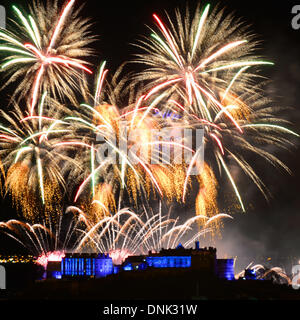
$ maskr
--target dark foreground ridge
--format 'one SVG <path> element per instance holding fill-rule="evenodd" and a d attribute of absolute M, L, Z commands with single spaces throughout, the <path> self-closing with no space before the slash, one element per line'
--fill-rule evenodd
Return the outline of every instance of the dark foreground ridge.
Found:
<path fill-rule="evenodd" d="M 126 272 L 109 276 L 105 278 L 95 279 L 67 280 L 69 279 L 58 280 L 54 279 L 30 282 L 26 287 L 2 293 L 2 300 L 87 300 L 156 300 L 177 299 L 194 300 L 300 300 L 300 294 L 299 290 L 294 290 L 291 286 L 274 284 L 270 281 L 262 280 L 234 280 L 230 281 L 213 277 L 188 270 L 161 269 L 159 270 L 150 270 Z"/>

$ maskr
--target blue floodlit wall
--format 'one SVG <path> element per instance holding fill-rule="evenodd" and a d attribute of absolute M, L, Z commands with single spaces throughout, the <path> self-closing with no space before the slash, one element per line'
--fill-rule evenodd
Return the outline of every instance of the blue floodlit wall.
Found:
<path fill-rule="evenodd" d="M 122 267 L 119 266 L 113 266 L 113 273 L 116 274 L 120 272 L 120 268 Z"/>
<path fill-rule="evenodd" d="M 96 258 L 82 257 L 67 257 L 62 259 L 61 266 L 61 272 L 63 276 L 74 277 L 86 276 L 91 277 L 91 276 L 100 277 L 104 277 L 109 274 L 113 274 L 113 266 L 112 259 L 108 256 L 100 256 Z"/>
<path fill-rule="evenodd" d="M 149 256 L 151 257 L 146 257 L 146 262 L 149 267 L 160 268 L 187 268 L 191 267 L 191 256 Z"/>
<path fill-rule="evenodd" d="M 63 275 L 68 276 L 85 276 L 83 275 L 90 276 L 94 276 L 95 274 L 95 258 L 82 258 L 68 257 L 70 258 L 66 258 L 62 259 L 61 267 L 61 271 Z"/>
<path fill-rule="evenodd" d="M 124 265 L 123 270 L 126 271 L 132 271 L 133 269 L 133 267 L 131 263 L 126 263 L 128 264 Z"/>
<path fill-rule="evenodd" d="M 101 259 L 96 259 L 96 264 L 95 273 L 96 277 L 104 277 L 108 275 L 113 273 L 114 269 L 113 268 L 113 264 L 112 259 L 108 258 L 99 258 Z"/>
<path fill-rule="evenodd" d="M 236 279 L 234 277 L 234 259 L 217 259 L 216 262 L 216 269 L 218 277 L 222 279 L 232 280 Z"/>
<path fill-rule="evenodd" d="M 53 271 L 51 275 L 51 277 L 57 279 L 61 279 L 62 277 L 62 276 L 61 272 L 57 271 Z"/>
<path fill-rule="evenodd" d="M 142 270 L 146 270 L 148 266 L 147 263 L 143 262 L 139 264 L 134 266 L 129 262 L 124 265 L 123 266 L 123 270 L 125 271 Z"/>

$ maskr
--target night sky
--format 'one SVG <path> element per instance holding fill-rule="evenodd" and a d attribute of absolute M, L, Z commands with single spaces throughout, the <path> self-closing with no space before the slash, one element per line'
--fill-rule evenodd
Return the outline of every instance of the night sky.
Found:
<path fill-rule="evenodd" d="M 274 169 L 262 161 L 259 165 L 263 180 L 269 187 L 273 197 L 268 204 L 261 194 L 248 180 L 241 177 L 238 181 L 242 195 L 244 194 L 248 209 L 246 213 L 234 213 L 234 220 L 227 221 L 222 232 L 222 239 L 215 240 L 219 256 L 226 255 L 240 257 L 238 261 L 239 266 L 252 261 L 263 263 L 266 257 L 271 257 L 275 267 L 279 260 L 291 256 L 300 259 L 300 197 L 299 193 L 300 169 L 299 165 L 300 155 L 299 142 L 291 152 L 277 152 L 278 157 L 286 163 L 293 172 L 292 177 L 282 171 Z M 272 97 L 275 105 L 293 109 L 287 110 L 283 117 L 293 121 L 292 129 L 300 132 L 300 30 L 293 30 L 291 23 L 293 17 L 291 10 L 297 1 L 283 1 L 279 2 L 258 0 L 246 1 L 224 1 L 217 1 L 230 12 L 234 11 L 236 16 L 251 24 L 251 28 L 262 42 L 258 52 L 276 64 L 272 67 L 266 67 L 261 74 L 269 78 L 272 82 L 268 85 L 266 95 Z M 95 23 L 93 29 L 100 39 L 93 45 L 97 50 L 98 57 L 94 58 L 92 62 L 96 63 L 102 60 L 107 60 L 109 69 L 113 71 L 122 63 L 133 58 L 136 48 L 130 44 L 150 33 L 146 25 L 153 26 L 152 13 L 157 13 L 164 18 L 164 9 L 172 15 L 176 6 L 185 9 L 186 1 L 173 0 L 113 1 L 85 1 L 77 0 L 77 5 L 86 2 L 81 15 L 90 17 Z M 1 218 L 5 220 L 16 216 L 15 212 L 11 209 L 9 200 L 2 200 Z M 0 239 L 0 251 L 11 252 L 16 249 L 15 243 L 2 235 Z M 11 4 L 26 5 L 27 1 L 15 0 L 17 1 L 0 1 L 8 9 L 8 16 L 12 15 Z M 229 184 L 220 185 L 219 192 L 228 192 Z M 1 96 L 2 106 L 6 104 L 6 94 L 2 91 Z M 187 217 L 186 210 L 176 209 L 176 213 Z M 195 8 L 197 1 L 189 1 L 190 7 Z M 213 0 L 209 2 L 213 5 L 218 2 Z M 189 215 L 193 214 L 192 210 L 187 210 Z M 131 70 L 137 70 L 133 64 Z"/>

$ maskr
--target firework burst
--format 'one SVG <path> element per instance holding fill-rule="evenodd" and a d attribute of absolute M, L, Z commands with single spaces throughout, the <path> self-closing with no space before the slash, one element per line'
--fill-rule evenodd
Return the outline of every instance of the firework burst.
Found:
<path fill-rule="evenodd" d="M 152 15 L 158 27 L 158 32 L 152 31 L 151 38 L 140 42 L 139 46 L 145 53 L 137 55 L 136 61 L 149 67 L 135 76 L 135 82 L 145 82 L 146 93 L 143 98 L 148 107 L 144 113 L 149 113 L 151 109 L 158 108 L 163 112 L 170 111 L 180 115 L 182 123 L 193 128 L 200 128 L 204 129 L 205 163 L 204 169 L 198 177 L 200 188 L 196 204 L 198 214 L 203 214 L 208 207 L 216 214 L 217 188 L 216 177 L 225 174 L 229 180 L 235 193 L 241 209 L 246 210 L 236 183 L 230 170 L 230 165 L 234 164 L 243 170 L 266 196 L 268 192 L 265 186 L 245 157 L 252 153 L 262 157 L 273 165 L 289 170 L 274 154 L 268 151 L 269 145 L 286 148 L 290 145 L 289 136 L 299 136 L 286 127 L 287 122 L 276 117 L 276 110 L 264 96 L 261 85 L 254 85 L 258 75 L 249 71 L 259 66 L 272 64 L 253 54 L 257 43 L 246 26 L 231 15 L 225 15 L 223 10 L 214 9 L 210 13 L 210 4 L 203 8 L 197 7 L 195 14 L 192 18 L 188 8 L 184 17 L 177 9 L 175 24 L 168 16 L 169 28 L 156 14 Z M 195 150 L 195 154 L 191 162 L 187 167 L 187 175 L 185 180 L 182 200 L 185 201 L 190 171 L 197 162 L 201 150 Z"/>
<path fill-rule="evenodd" d="M 216 9 L 209 13 L 210 4 L 203 9 L 197 7 L 195 15 L 191 18 L 188 8 L 184 16 L 176 9 L 176 24 L 168 17 L 170 27 L 169 29 L 155 13 L 153 17 L 158 27 L 159 32 L 152 31 L 151 38 L 141 42 L 139 46 L 147 53 L 137 55 L 136 61 L 149 67 L 136 76 L 136 81 L 147 81 L 149 89 L 145 97 L 145 101 L 162 92 L 169 97 L 174 97 L 181 102 L 187 112 L 194 113 L 201 118 L 213 121 L 210 112 L 219 112 L 221 108 L 227 114 L 218 100 L 224 99 L 229 91 L 234 94 L 251 91 L 250 80 L 255 75 L 247 71 L 252 66 L 263 65 L 272 63 L 259 60 L 257 56 L 252 53 L 256 45 L 246 27 L 231 15 L 225 16 L 224 12 Z M 229 118 L 233 120 L 228 113 Z"/>
<path fill-rule="evenodd" d="M 46 268 L 48 261 L 60 261 L 66 252 L 75 250 L 81 238 L 82 234 L 79 230 L 84 230 L 89 225 L 88 220 L 84 213 L 73 210 L 72 215 L 67 214 L 59 214 L 59 216 L 54 219 L 47 219 L 40 223 L 32 224 L 18 220 L 13 219 L 6 222 L 0 222 L 0 230 L 7 235 L 19 243 L 37 258 L 37 263 L 42 265 Z"/>
<path fill-rule="evenodd" d="M 127 107 L 121 109 L 114 105 L 118 100 L 118 93 L 122 91 L 126 80 L 122 79 L 118 83 L 116 74 L 110 79 L 106 80 L 107 70 L 102 62 L 96 84 L 95 93 L 86 95 L 91 98 L 92 104 L 86 103 L 76 107 L 72 115 L 67 117 L 63 120 L 71 134 L 60 145 L 65 147 L 74 148 L 76 161 L 86 169 L 78 171 L 76 167 L 71 173 L 72 185 L 76 180 L 79 185 L 74 198 L 75 202 L 83 195 L 92 194 L 92 199 L 115 211 L 121 204 L 120 199 L 129 198 L 131 204 L 137 204 L 138 199 L 148 199 L 151 193 L 158 193 L 160 197 L 164 196 L 168 199 L 181 198 L 179 181 L 183 186 L 185 171 L 176 168 L 174 176 L 174 166 L 168 166 L 163 163 L 153 166 L 151 160 L 160 158 L 159 150 L 152 147 L 156 144 L 164 144 L 156 139 L 154 132 L 166 125 L 155 117 L 142 115 L 137 109 L 143 99 L 138 99 L 135 104 L 127 103 Z M 91 209 L 95 212 L 98 219 L 102 217 L 105 213 L 101 207 L 92 205 Z M 178 146 L 184 147 L 179 141 Z"/>
<path fill-rule="evenodd" d="M 214 231 L 214 225 L 216 220 L 220 220 L 224 218 L 231 218 L 231 216 L 224 214 L 218 214 L 211 218 L 204 216 L 193 217 L 180 224 L 178 218 L 171 218 L 171 211 L 166 215 L 162 215 L 161 205 L 157 213 L 144 209 L 142 214 L 138 214 L 127 208 L 121 209 L 115 214 L 110 214 L 108 210 L 106 217 L 94 224 L 90 224 L 89 228 L 82 231 L 83 235 L 76 248 L 76 252 L 80 252 L 93 251 L 109 253 L 116 260 L 124 259 L 129 255 L 146 254 L 150 251 L 154 251 L 158 252 L 163 248 L 176 248 L 180 242 L 184 247 L 188 247 L 206 234 Z M 199 220 L 203 220 L 202 227 L 199 229 Z M 71 210 L 81 210 L 73 206 Z"/>
<path fill-rule="evenodd" d="M 81 58 L 88 57 L 93 52 L 88 46 L 94 39 L 89 30 L 90 25 L 87 19 L 81 19 L 79 16 L 79 11 L 73 8 L 75 0 L 70 0 L 65 6 L 60 14 L 57 1 L 50 2 L 48 1 L 46 5 L 36 0 L 30 9 L 30 15 L 21 12 L 17 7 L 13 6 L 17 19 L 14 26 L 11 30 L 2 29 L 0 32 L 0 50 L 5 56 L 2 64 L 1 69 L 8 78 L 6 85 L 15 83 L 19 79 L 19 83 L 13 95 L 13 98 L 25 98 L 28 103 L 31 115 L 34 115 L 36 106 L 40 95 L 46 91 L 53 97 L 58 97 L 62 100 L 67 99 L 75 104 L 75 91 L 85 86 L 85 79 L 83 73 L 93 73 L 90 69 L 86 67 L 86 62 Z"/>
<path fill-rule="evenodd" d="M 54 220 L 48 220 L 38 224 L 31 224 L 17 220 L 10 220 L 6 222 L 0 222 L 0 230 L 15 240 L 27 249 L 35 256 L 39 258 L 38 262 L 45 266 L 50 259 L 61 259 L 66 252 L 98 252 L 109 253 L 115 264 L 122 263 L 127 256 L 137 254 L 146 254 L 150 251 L 154 251 L 158 252 L 163 248 L 176 248 L 180 242 L 185 247 L 191 246 L 195 241 L 209 233 L 213 232 L 214 228 L 213 225 L 216 220 L 233 217 L 226 214 L 219 214 L 210 219 L 205 216 L 192 217 L 180 225 L 179 218 L 171 218 L 171 211 L 166 215 L 162 214 L 161 205 L 156 215 L 152 210 L 148 211 L 144 208 L 143 214 L 138 214 L 127 208 L 119 210 L 116 214 L 112 214 L 106 207 L 106 216 L 96 223 L 78 207 L 69 206 L 64 214 L 60 214 L 58 218 Z M 203 227 L 199 228 L 198 220 L 204 220 Z"/>
<path fill-rule="evenodd" d="M 270 146 L 285 148 L 292 144 L 288 137 L 299 135 L 288 128 L 290 124 L 276 116 L 277 109 L 264 96 L 261 83 L 257 83 L 257 67 L 273 64 L 254 54 L 257 42 L 244 24 L 217 8 L 211 11 L 210 6 L 198 7 L 194 15 L 187 9 L 184 17 L 177 9 L 174 23 L 169 16 L 167 25 L 155 13 L 153 17 L 158 28 L 150 37 L 139 44 L 145 53 L 137 55 L 136 61 L 147 67 L 137 75 L 120 78 L 122 67 L 111 77 L 104 61 L 100 67 L 94 92 L 90 91 L 84 74 L 92 73 L 84 59 L 92 54 L 89 44 L 94 40 L 89 31 L 89 21 L 79 17 L 79 10 L 74 9 L 75 0 L 69 0 L 60 11 L 57 1 L 44 5 L 35 0 L 28 16 L 13 6 L 17 19 L 14 29 L 0 31 L 0 52 L 5 55 L 1 68 L 8 77 L 7 85 L 20 81 L 13 95 L 14 109 L 9 115 L 1 110 L 0 141 L 1 171 L 6 192 L 11 194 L 13 202 L 34 225 L 10 222 L 4 226 L 11 230 L 16 223 L 26 234 L 46 232 L 40 223 L 41 218 L 49 222 L 55 215 L 58 220 L 64 210 L 59 205 L 61 198 L 68 193 L 77 206 L 88 214 L 88 218 L 84 215 L 86 229 L 82 230 L 77 249 L 95 248 L 121 258 L 131 253 L 141 253 L 152 249 L 159 250 L 162 246 L 175 247 L 190 230 L 193 223 L 197 226 L 190 239 L 195 239 L 209 228 L 216 231 L 223 217 L 229 217 L 219 212 L 218 205 L 219 182 L 223 175 L 229 180 L 241 208 L 245 212 L 245 207 L 231 168 L 237 167 L 250 177 L 267 198 L 268 190 L 254 169 L 250 160 L 253 154 L 261 157 L 273 165 L 289 170 L 274 154 Z M 139 214 L 124 208 L 127 201 L 138 211 L 143 203 L 147 206 L 153 195 L 169 203 L 174 200 L 185 202 L 196 182 L 199 186 L 195 207 L 197 215 L 181 225 L 169 216 L 145 212 Z M 194 167 L 199 167 L 202 149 L 185 145 L 185 138 L 175 141 L 155 136 L 153 132 L 166 129 L 172 137 L 173 130 L 201 128 L 204 132 L 205 162 L 195 179 L 190 178 Z M 189 162 L 166 162 L 164 146 L 173 147 L 174 158 L 188 149 L 192 156 Z M 77 95 L 79 91 L 85 103 L 79 105 Z M 25 97 L 26 111 L 19 108 Z M 72 103 L 68 110 L 63 104 L 64 100 Z M 176 114 L 175 118 L 163 115 Z M 42 250 L 45 259 L 48 253 Z"/>
<path fill-rule="evenodd" d="M 61 124 L 63 122 L 56 119 L 62 111 L 64 107 L 57 108 L 57 112 L 52 114 L 54 118 L 44 116 L 46 107 L 51 108 L 54 103 L 52 99 L 48 100 L 44 94 L 39 106 L 40 116 L 29 116 L 25 117 L 19 106 L 15 105 L 14 111 L 8 114 L 1 110 L 2 121 L 4 120 L 7 125 L 0 125 L 0 141 L 1 149 L 0 154 L 2 161 L 6 192 L 11 194 L 15 206 L 23 213 L 25 218 L 33 221 L 41 216 L 41 211 L 48 215 L 54 215 L 59 212 L 60 208 L 61 198 L 65 191 L 65 174 L 68 170 L 70 166 L 77 166 L 76 161 L 69 157 L 59 143 L 68 130 L 64 128 L 59 128 L 57 122 Z M 53 124 L 56 124 L 55 130 Z"/>

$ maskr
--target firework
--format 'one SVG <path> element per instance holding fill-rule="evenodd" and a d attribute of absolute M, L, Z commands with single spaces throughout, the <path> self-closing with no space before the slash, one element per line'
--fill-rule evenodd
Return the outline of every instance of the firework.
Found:
<path fill-rule="evenodd" d="M 6 222 L 0 222 L 0 230 L 7 235 L 19 243 L 37 258 L 37 263 L 42 265 L 46 268 L 48 261 L 60 261 L 66 252 L 75 250 L 83 234 L 82 230 L 86 229 L 89 225 L 88 220 L 84 213 L 77 210 L 73 210 L 72 215 L 68 214 L 61 214 L 54 219 L 45 219 L 42 223 L 32 224 L 14 219 Z"/>
<path fill-rule="evenodd" d="M 158 141 L 154 134 L 154 130 L 158 130 L 167 124 L 150 115 L 146 116 L 137 110 L 142 99 L 138 99 L 133 106 L 129 101 L 127 107 L 121 109 L 113 104 L 117 102 L 117 97 L 126 80 L 122 79 L 118 82 L 115 74 L 110 81 L 106 79 L 107 70 L 102 62 L 96 83 L 96 87 L 93 94 L 87 94 L 91 99 L 91 104 L 84 103 L 76 107 L 71 116 L 66 117 L 63 120 L 70 133 L 60 145 L 74 149 L 76 162 L 81 163 L 84 170 L 73 168 L 70 180 L 73 186 L 76 180 L 79 186 L 75 191 L 74 202 L 78 201 L 81 196 L 92 195 L 90 199 L 95 200 L 103 204 L 111 210 L 115 211 L 125 197 L 133 204 L 137 205 L 138 199 L 147 199 L 152 192 L 168 199 L 180 198 L 182 194 L 182 189 L 185 173 L 181 166 L 170 166 L 163 163 L 152 165 L 151 161 L 159 159 L 160 155 L 159 149 L 152 147 L 156 144 L 174 144 L 170 142 Z M 104 209 L 96 205 L 90 207 L 99 220 L 106 214 Z M 181 143 L 177 142 L 178 147 L 184 147 Z"/>
<path fill-rule="evenodd" d="M 38 220 L 42 213 L 55 216 L 59 211 L 62 196 L 65 191 L 65 174 L 70 166 L 76 166 L 76 162 L 70 157 L 65 152 L 59 143 L 66 132 L 69 132 L 64 128 L 59 128 L 56 122 L 63 122 L 57 119 L 43 116 L 48 113 L 45 109 L 49 109 L 53 104 L 52 99 L 48 100 L 44 94 L 39 105 L 40 115 L 25 117 L 19 106 L 15 105 L 14 111 L 8 114 L 1 110 L 2 121 L 5 121 L 7 125 L 0 125 L 0 142 L 1 148 L 0 155 L 2 160 L 3 172 L 5 176 L 5 186 L 6 192 L 11 194 L 14 205 L 22 212 L 25 218 L 33 221 Z M 59 118 L 59 113 L 63 110 L 60 106 L 59 112 L 51 114 Z M 53 124 L 56 124 L 55 130 Z"/>
<path fill-rule="evenodd" d="M 201 215 L 190 218 L 180 225 L 179 218 L 171 218 L 171 211 L 166 215 L 162 214 L 161 205 L 158 212 L 154 213 L 152 209 L 148 211 L 144 208 L 142 214 L 138 214 L 129 209 L 125 208 L 120 210 L 115 214 L 107 214 L 107 216 L 87 229 L 82 231 L 84 235 L 78 244 L 75 252 L 95 251 L 109 253 L 111 257 L 117 261 L 123 260 L 129 255 L 133 255 L 148 254 L 149 251 L 159 252 L 163 248 L 175 248 L 181 243 L 184 247 L 188 247 L 200 238 L 214 230 L 214 221 L 226 218 L 231 218 L 231 216 L 224 214 L 218 214 L 211 218 Z M 203 220 L 202 227 L 199 229 L 199 220 Z"/>
<path fill-rule="evenodd" d="M 95 105 L 81 104 L 71 115 L 63 119 L 70 133 L 60 145 L 64 147 L 73 148 L 76 161 L 82 164 L 80 169 L 73 166 L 70 175 L 73 186 L 75 180 L 79 186 L 75 191 L 74 200 L 76 203 L 82 195 L 91 195 L 92 200 L 97 200 L 103 202 L 111 209 L 115 208 L 115 196 L 121 188 L 121 190 L 128 189 L 132 196 L 136 196 L 139 188 L 142 184 L 141 169 L 136 168 L 135 162 L 137 162 L 144 166 L 145 170 L 148 170 L 141 154 L 134 159 L 129 157 L 127 148 L 126 123 L 122 118 L 120 111 L 117 107 L 101 101 L 101 104 Z M 97 96 L 100 92 L 97 87 L 96 92 L 95 101 L 99 99 Z M 103 215 L 99 211 L 99 219 Z M 97 85 L 102 86 L 102 80 Z M 122 142 L 125 148 L 121 148 Z"/>
<path fill-rule="evenodd" d="M 154 251 L 158 252 L 163 248 L 176 248 L 180 242 L 184 247 L 188 247 L 200 238 L 213 231 L 214 221 L 232 217 L 226 214 L 219 214 L 209 219 L 205 216 L 192 217 L 180 225 L 179 218 L 171 218 L 171 211 L 166 215 L 162 214 L 161 204 L 158 211 L 155 215 L 152 209 L 148 211 L 144 208 L 143 214 L 138 214 L 127 208 L 119 210 L 116 214 L 112 213 L 105 207 L 107 213 L 105 217 L 96 223 L 91 219 L 89 214 L 85 214 L 80 208 L 73 206 L 68 207 L 65 214 L 60 214 L 58 218 L 54 220 L 46 220 L 42 223 L 36 224 L 32 224 L 17 220 L 10 220 L 6 222 L 0 222 L 0 230 L 29 250 L 33 255 L 37 257 L 40 264 L 45 265 L 52 259 L 61 259 L 66 252 L 96 252 L 109 253 L 115 263 L 117 264 L 124 261 L 127 256 L 137 254 L 146 254 L 150 251 Z M 199 229 L 198 220 L 204 220 L 203 227 Z"/>
<path fill-rule="evenodd" d="M 278 109 L 264 96 L 263 84 L 257 82 L 257 67 L 272 64 L 253 53 L 257 42 L 246 26 L 231 15 L 226 16 L 222 10 L 197 7 L 195 16 L 187 9 L 185 16 L 176 10 L 176 22 L 165 23 L 155 13 L 153 16 L 158 28 L 150 37 L 139 44 L 146 53 L 137 55 L 136 61 L 147 67 L 137 75 L 121 77 L 122 67 L 111 77 L 103 61 L 96 78 L 94 91 L 89 89 L 84 75 L 92 73 L 84 59 L 93 53 L 88 47 L 94 38 L 89 32 L 89 21 L 79 17 L 79 10 L 74 10 L 75 0 L 69 0 L 60 11 L 56 1 L 45 5 L 34 1 L 28 17 L 14 6 L 17 17 L 16 28 L 0 31 L 0 50 L 5 56 L 1 68 L 8 77 L 7 85 L 20 81 L 12 97 L 17 99 L 10 114 L 1 111 L 0 140 L 1 173 L 4 177 L 4 189 L 11 194 L 13 202 L 34 225 L 12 221 L 2 225 L 11 230 L 17 226 L 33 239 L 40 241 L 38 234 L 47 233 L 46 225 L 50 226 L 52 218 L 57 225 L 63 211 L 62 197 L 70 196 L 77 207 L 68 208 L 82 213 L 86 229 L 70 228 L 81 234 L 73 251 L 94 250 L 109 253 L 117 260 L 122 260 L 129 254 L 136 254 L 167 247 L 174 247 L 185 238 L 184 246 L 209 231 L 215 232 L 227 215 L 221 214 L 218 207 L 219 183 L 223 176 L 228 178 L 240 207 L 245 212 L 245 207 L 232 168 L 237 167 L 251 178 L 264 195 L 268 196 L 267 187 L 256 173 L 250 160 L 252 155 L 259 156 L 273 165 L 290 171 L 274 154 L 268 146 L 286 148 L 293 144 L 287 137 L 299 135 L 289 129 L 290 123 L 277 117 Z M 196 216 L 182 224 L 168 215 L 144 211 L 138 214 L 128 209 L 120 209 L 129 205 L 139 212 L 143 203 L 146 207 L 157 196 L 169 205 L 172 201 L 185 202 L 197 182 L 199 187 L 195 200 Z M 186 145 L 184 136 L 178 141 L 157 137 L 153 132 L 166 129 L 171 137 L 176 130 L 201 128 L 204 132 L 205 162 L 203 166 L 199 163 L 203 149 Z M 51 260 L 51 252 L 64 252 L 64 245 L 43 250 L 38 242 L 34 246 L 40 249 L 41 261 Z M 192 155 L 190 161 L 175 162 L 186 149 Z M 171 147 L 175 160 L 168 163 L 164 147 Z M 191 178 L 192 169 L 199 169 L 195 179 Z M 78 105 L 78 92 L 85 103 Z M 20 105 L 27 106 L 28 110 L 21 110 Z M 72 104 L 67 108 L 64 101 Z M 39 224 L 45 219 L 45 225 Z"/>
<path fill-rule="evenodd" d="M 149 67 L 136 76 L 136 81 L 147 81 L 147 85 L 150 89 L 145 96 L 145 100 L 162 92 L 167 96 L 182 103 L 186 112 L 195 114 L 203 119 L 213 120 L 211 112 L 217 113 L 221 109 L 230 120 L 234 120 L 219 101 L 225 99 L 229 91 L 234 94 L 252 91 L 249 82 L 254 75 L 246 71 L 252 66 L 268 64 L 272 63 L 259 60 L 252 52 L 256 44 L 244 25 L 236 21 L 232 15 L 225 16 L 223 11 L 214 10 L 209 12 L 211 6 L 207 5 L 204 9 L 197 8 L 194 17 L 190 19 L 190 13 L 188 9 L 184 17 L 176 9 L 176 23 L 173 23 L 169 17 L 170 30 L 155 13 L 153 17 L 158 27 L 159 32 L 152 31 L 151 38 L 144 41 L 139 45 L 146 53 L 137 55 L 137 61 Z"/>
<path fill-rule="evenodd" d="M 300 136 L 287 128 L 288 122 L 276 117 L 277 110 L 264 96 L 261 84 L 255 84 L 256 72 L 249 72 L 259 66 L 272 64 L 253 54 L 257 43 L 244 24 L 236 20 L 233 15 L 225 15 L 223 10 L 210 10 L 210 4 L 203 8 L 197 7 L 195 14 L 192 18 L 188 8 L 184 17 L 177 9 L 175 24 L 168 16 L 169 28 L 156 14 L 152 15 L 158 27 L 158 31 L 152 31 L 151 38 L 140 42 L 138 46 L 145 52 L 137 55 L 136 62 L 146 65 L 145 71 L 135 75 L 135 81 L 145 83 L 146 92 L 143 98 L 148 107 L 145 114 L 158 107 L 163 113 L 169 111 L 179 113 L 182 123 L 187 123 L 194 128 L 204 129 L 205 168 L 198 177 L 200 188 L 196 203 L 199 214 L 203 214 L 210 206 L 216 214 L 217 186 L 218 176 L 225 174 L 231 184 L 241 209 L 246 210 L 231 170 L 232 165 L 241 168 L 254 182 L 267 198 L 268 190 L 245 157 L 254 154 L 262 157 L 273 165 L 289 170 L 285 165 L 268 150 L 269 145 L 285 148 L 291 145 L 290 136 Z M 182 200 L 186 197 L 190 170 L 197 162 L 199 151 L 195 149 L 195 154 L 187 169 Z"/>
<path fill-rule="evenodd" d="M 31 115 L 35 115 L 35 108 L 42 93 L 46 91 L 53 97 L 58 97 L 63 100 L 68 99 L 74 103 L 76 99 L 75 96 L 75 91 L 81 87 L 85 87 L 85 79 L 82 72 L 93 73 L 90 69 L 86 67 L 86 62 L 81 58 L 88 57 L 93 51 L 87 46 L 95 39 L 90 34 L 89 29 L 90 25 L 87 19 L 81 19 L 79 16 L 79 10 L 74 10 L 73 6 L 76 0 L 70 0 L 60 13 L 57 1 L 49 2 L 46 5 L 36 0 L 30 9 L 30 15 L 21 12 L 17 7 L 13 6 L 14 11 L 17 17 L 15 22 L 15 26 L 10 29 L 1 29 L 0 34 L 0 51 L 6 55 L 0 68 L 8 78 L 6 85 L 14 83 L 19 80 L 18 86 L 14 92 L 13 98 L 25 98 L 29 105 Z"/>
<path fill-rule="evenodd" d="M 43 223 L 33 224 L 13 219 L 6 222 L 0 222 L 0 230 L 19 243 L 36 257 L 48 257 L 51 255 L 61 253 L 61 255 L 68 250 L 73 250 L 76 246 L 76 240 L 79 241 L 80 234 L 77 234 L 77 229 L 84 228 L 86 227 L 82 213 L 73 217 L 64 218 L 61 214 L 58 220 L 44 221 Z"/>
<path fill-rule="evenodd" d="M 283 268 L 279 267 L 273 267 L 269 268 L 261 264 L 258 264 L 254 265 L 252 261 L 244 270 L 235 275 L 236 280 L 237 279 L 246 277 L 245 276 L 246 270 L 251 270 L 255 275 L 256 279 L 263 280 L 271 280 L 275 283 L 280 284 L 286 284 L 291 285 L 292 283 L 292 279 L 288 276 Z"/>

